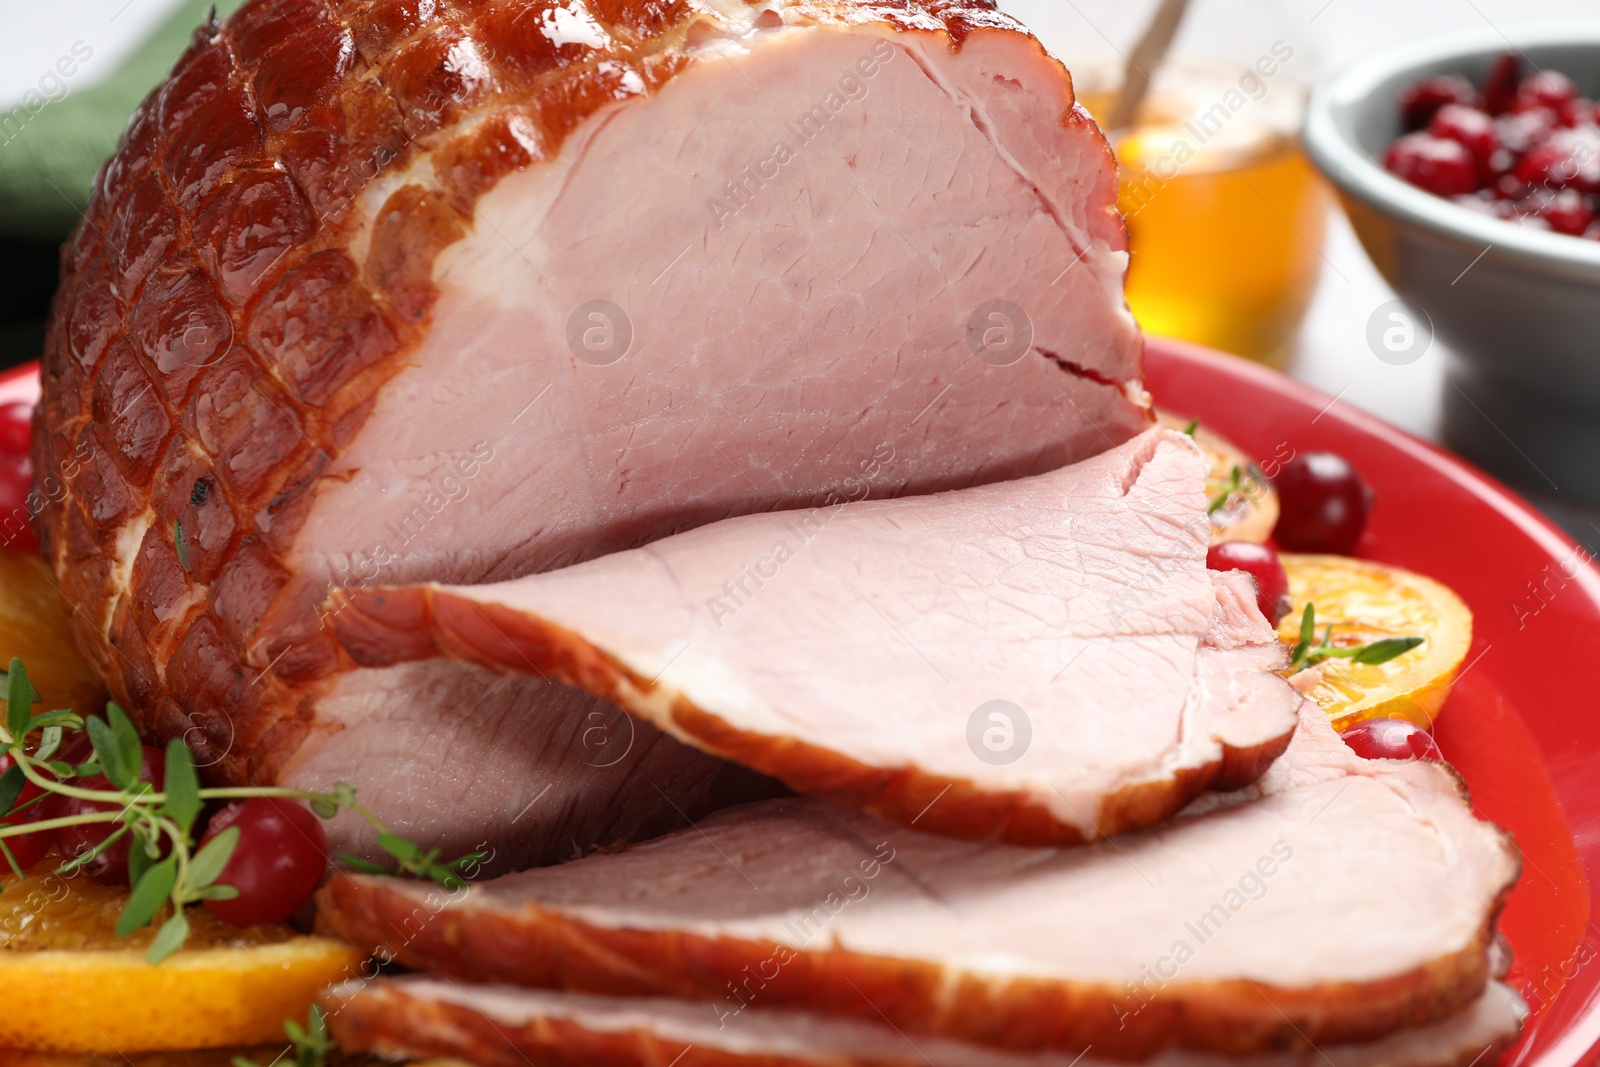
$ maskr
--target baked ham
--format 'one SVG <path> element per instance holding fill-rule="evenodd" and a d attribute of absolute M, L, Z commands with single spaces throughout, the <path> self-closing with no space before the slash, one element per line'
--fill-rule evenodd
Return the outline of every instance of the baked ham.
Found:
<path fill-rule="evenodd" d="M 479 883 L 457 893 L 389 878 L 339 875 L 320 891 L 319 922 L 334 933 L 413 968 L 460 981 L 701 1000 L 708 1019 L 779 1006 L 890 1023 L 901 1029 L 1018 1050 L 1079 1050 L 1092 1045 L 1096 1056 L 1139 1058 L 1172 1048 L 1240 1055 L 1375 1040 L 1403 1028 L 1424 1026 L 1466 1009 L 1487 987 L 1497 914 L 1520 866 L 1510 839 L 1474 814 L 1454 773 L 1440 762 L 1363 761 L 1342 744 L 1319 708 L 1307 702 L 1291 748 L 1258 783 L 1233 795 L 1212 794 L 1159 828 L 1091 845 L 1052 851 L 928 834 L 813 798 L 780 799 L 719 812 L 690 829 L 621 851 Z"/>
<path fill-rule="evenodd" d="M 390 1059 L 460 1057 L 482 1067 L 525 1067 L 529 1064 L 603 1064 L 619 1067 L 983 1067 L 1107 1067 L 1116 1062 L 1090 1054 L 1010 1052 L 934 1036 L 905 1034 L 879 1022 L 782 1009 L 754 1009 L 723 1019 L 702 1004 L 662 998 L 623 998 L 500 987 L 465 986 L 420 975 L 344 984 L 322 995 L 329 1027 L 344 1050 L 372 1052 Z M 1364 1044 L 1332 1045 L 1237 1058 L 1173 1050 L 1142 1061 L 1147 1067 L 1459 1067 L 1489 1062 L 1515 1039 L 1528 1009 L 1515 991 L 1495 980 L 1473 1004 L 1451 1018 Z"/>
<path fill-rule="evenodd" d="M 212 780 L 325 788 L 348 779 L 397 831 L 453 851 L 491 839 L 503 864 L 537 862 L 696 816 L 711 807 L 723 766 L 648 729 L 611 772 L 649 803 L 644 811 L 586 770 L 613 757 L 585 744 L 635 728 L 607 705 L 445 661 L 363 671 L 338 649 L 319 612 L 331 587 L 504 581 L 623 549 L 732 515 L 950 489 L 1042 473 L 1129 440 L 1149 424 L 1136 327 L 1120 296 L 1126 257 L 1112 154 L 1057 61 L 988 0 L 466 0 L 448 5 L 380 0 L 251 0 L 226 22 L 202 27 L 168 79 L 138 109 L 63 255 L 63 279 L 47 336 L 35 445 L 40 533 L 84 650 L 150 741 L 185 736 Z M 350 848 L 354 828 L 340 820 L 335 845 Z"/>
<path fill-rule="evenodd" d="M 1288 743 L 1301 699 L 1277 673 L 1288 659 L 1245 576 L 1207 571 L 1206 459 L 1188 436 L 1156 428 L 1095 458 L 1036 477 L 941 494 L 732 519 L 554 572 L 491 585 L 379 588 L 341 593 L 330 615 L 344 648 L 361 664 L 380 667 L 438 656 L 564 681 L 620 705 L 675 738 L 774 777 L 797 790 L 851 803 L 925 830 L 1033 844 L 1075 843 L 1140 828 L 1166 818 L 1208 785 L 1234 789 L 1255 780 Z"/>

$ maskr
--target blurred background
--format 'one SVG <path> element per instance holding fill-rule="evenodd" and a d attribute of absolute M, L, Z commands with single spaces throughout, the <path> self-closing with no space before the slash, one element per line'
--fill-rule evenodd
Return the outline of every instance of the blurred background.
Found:
<path fill-rule="evenodd" d="M 1378 359 L 1367 341 L 1369 319 L 1395 296 L 1370 263 L 1334 200 L 1297 148 L 1305 91 L 1317 78 L 1381 47 L 1455 29 L 1504 28 L 1561 18 L 1596 17 L 1592 0 L 1192 0 L 1155 82 L 1136 115 L 1114 123 L 1112 113 L 1128 57 L 1158 9 L 1158 0 L 1000 0 L 1001 7 L 1025 21 L 1073 70 L 1081 99 L 1111 131 L 1123 166 L 1123 205 L 1134 238 L 1129 300 L 1147 330 L 1210 344 L 1272 364 L 1338 398 L 1437 441 L 1446 349 L 1436 341 L 1416 360 L 1400 365 Z M 69 3 L 19 5 L 10 12 L 12 30 L 0 38 L 0 256 L 6 283 L 0 287 L 0 365 L 36 359 L 56 278 L 55 249 L 73 226 L 97 164 L 109 153 L 131 109 L 166 70 L 212 3 L 193 0 L 73 0 Z M 1593 514 L 1550 496 L 1537 501 L 1576 533 L 1594 535 Z M 1231 96 L 1245 106 L 1215 110 L 1212 123 L 1192 126 L 1195 106 Z M 1173 158 L 1177 142 L 1192 148 L 1197 158 Z M 219 13 L 227 14 L 240 0 L 219 0 Z M 1255 70 L 1255 80 L 1240 85 L 1239 70 Z"/>

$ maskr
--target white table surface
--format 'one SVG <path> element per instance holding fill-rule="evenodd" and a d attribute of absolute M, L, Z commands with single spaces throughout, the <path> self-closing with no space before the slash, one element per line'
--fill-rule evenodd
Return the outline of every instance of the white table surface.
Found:
<path fill-rule="evenodd" d="M 1326 265 L 1299 341 L 1291 374 L 1425 437 L 1436 438 L 1444 352 L 1437 343 L 1420 361 L 1404 367 L 1381 363 L 1366 347 L 1363 330 L 1373 309 L 1393 296 L 1368 261 L 1341 215 L 1335 211 L 1321 250 Z M 1263 24 L 1262 11 L 1272 16 L 1270 33 L 1289 37 L 1306 60 L 1324 70 L 1342 65 L 1376 47 L 1450 29 L 1489 25 L 1498 27 L 1566 17 L 1600 17 L 1593 0 L 1345 0 L 1197 0 L 1190 20 L 1246 32 Z M 0 37 L 0 101 L 16 101 L 58 57 L 82 40 L 95 50 L 71 85 L 76 89 L 109 71 L 175 7 L 175 0 L 56 0 L 15 5 L 7 12 L 9 31 Z M 1002 7 L 1018 15 L 1057 53 L 1066 57 L 1085 48 L 1124 49 L 1155 0 L 1000 0 Z"/>

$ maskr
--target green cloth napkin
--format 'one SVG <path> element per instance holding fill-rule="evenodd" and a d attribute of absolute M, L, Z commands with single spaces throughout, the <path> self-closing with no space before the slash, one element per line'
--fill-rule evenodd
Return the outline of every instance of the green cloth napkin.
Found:
<path fill-rule="evenodd" d="M 80 90 L 67 78 L 68 95 L 44 105 L 16 131 L 6 130 L 0 144 L 0 236 L 57 242 L 67 237 L 88 197 L 94 174 L 113 150 L 134 109 L 165 75 L 214 5 L 222 17 L 239 7 L 242 0 L 189 0 L 112 74 Z"/>

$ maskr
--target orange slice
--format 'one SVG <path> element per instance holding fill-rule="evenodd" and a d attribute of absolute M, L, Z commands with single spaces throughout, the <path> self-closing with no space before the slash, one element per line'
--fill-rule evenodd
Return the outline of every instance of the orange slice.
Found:
<path fill-rule="evenodd" d="M 156 967 L 145 962 L 145 951 L 155 927 L 118 939 L 112 929 L 127 892 L 53 874 L 53 857 L 40 863 L 24 880 L 5 879 L 0 910 L 0 1004 L 0 1048 L 67 1053 L 105 1054 L 283 1044 L 283 1019 L 304 1019 L 316 994 L 327 984 L 355 976 L 362 953 L 328 938 L 301 936 L 282 923 L 240 929 L 223 924 L 202 906 L 188 909 L 192 933 L 184 948 Z"/>
<path fill-rule="evenodd" d="M 24 660 L 30 679 L 45 701 L 40 710 L 71 708 L 82 714 L 101 713 L 107 696 L 88 663 L 78 654 L 50 569 L 41 558 L 9 550 L 0 550 L 0 670 L 14 657 Z"/>
<path fill-rule="evenodd" d="M 1270 483 L 1246 454 L 1220 435 L 1200 424 L 1192 436 L 1212 464 L 1207 479 L 1208 498 L 1214 500 L 1226 493 L 1226 501 L 1211 514 L 1211 545 L 1229 541 L 1245 541 L 1264 543 L 1271 535 L 1279 515 L 1278 499 Z M 1157 409 L 1157 419 L 1161 425 L 1182 432 L 1194 421 Z M 1235 469 L 1239 472 L 1239 489 L 1232 489 Z"/>
<path fill-rule="evenodd" d="M 1286 554 L 1279 555 L 1288 577 L 1292 607 L 1279 624 L 1279 638 L 1292 647 L 1298 640 L 1300 622 L 1307 601 L 1314 603 L 1319 641 L 1325 627 L 1333 625 L 1331 643 L 1337 647 L 1352 647 L 1391 637 L 1422 636 L 1423 644 L 1384 664 L 1359 664 L 1347 659 L 1331 659 L 1291 676 L 1296 688 L 1317 702 L 1331 717 L 1336 730 L 1369 718 L 1403 718 L 1429 730 L 1471 645 L 1472 612 L 1454 592 L 1432 579 L 1394 567 L 1348 557 Z"/>

